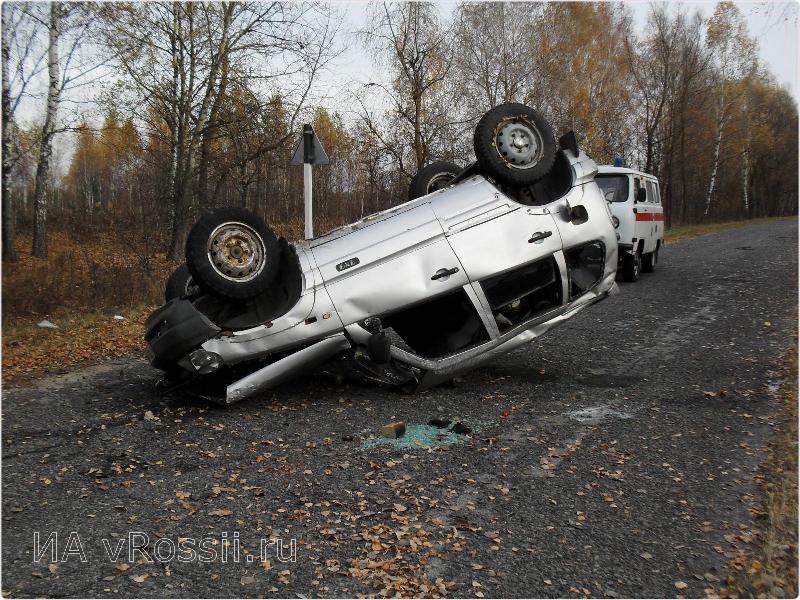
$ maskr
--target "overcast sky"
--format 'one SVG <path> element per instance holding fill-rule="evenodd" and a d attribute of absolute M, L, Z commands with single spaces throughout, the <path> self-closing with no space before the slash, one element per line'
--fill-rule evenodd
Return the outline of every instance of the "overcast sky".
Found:
<path fill-rule="evenodd" d="M 758 40 L 760 57 L 775 77 L 778 83 L 787 87 L 796 101 L 800 98 L 798 87 L 798 5 L 794 2 L 735 2 L 747 20 L 751 35 Z M 345 113 L 349 110 L 345 98 L 353 80 L 365 83 L 381 75 L 374 70 L 360 43 L 351 43 L 337 62 L 337 67 L 327 74 L 324 87 L 330 95 L 320 102 L 327 107 Z M 346 14 L 343 30 L 357 30 L 365 27 L 367 18 L 366 3 L 358 1 L 339 2 Z M 625 2 L 633 14 L 634 28 L 637 33 L 643 32 L 652 2 L 639 0 Z M 713 12 L 716 0 L 685 2 L 669 2 L 677 6 L 682 6 L 692 12 L 699 11 L 707 19 Z M 444 17 L 449 16 L 458 3 L 451 1 L 437 2 Z"/>

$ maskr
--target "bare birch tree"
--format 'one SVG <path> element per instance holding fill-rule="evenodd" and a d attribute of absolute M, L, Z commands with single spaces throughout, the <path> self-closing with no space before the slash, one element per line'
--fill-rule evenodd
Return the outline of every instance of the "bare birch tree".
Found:
<path fill-rule="evenodd" d="M 93 22 L 93 7 L 87 4 L 52 2 L 48 5 L 27 4 L 27 14 L 41 21 L 47 32 L 47 89 L 43 123 L 40 138 L 33 202 L 33 226 L 32 255 L 38 257 L 47 257 L 47 237 L 48 191 L 52 177 L 51 166 L 54 136 L 66 128 L 59 123 L 59 108 L 65 91 L 73 89 L 88 82 L 86 78 L 100 66 L 103 62 L 81 56 L 82 45 L 87 41 Z M 47 5 L 47 14 L 40 16 L 39 8 Z"/>
<path fill-rule="evenodd" d="M 747 26 L 741 13 L 732 2 L 719 2 L 708 24 L 707 37 L 709 48 L 715 61 L 716 77 L 715 135 L 712 164 L 705 200 L 704 216 L 708 216 L 716 187 L 724 132 L 730 118 L 732 106 L 740 100 L 744 88 L 742 84 L 753 76 L 757 67 L 756 50 L 756 42 L 747 34 Z"/>
<path fill-rule="evenodd" d="M 649 15 L 647 35 L 637 49 L 631 44 L 628 49 L 630 56 L 631 70 L 636 84 L 642 123 L 641 129 L 644 133 L 644 171 L 659 175 L 660 162 L 659 157 L 666 132 L 663 126 L 680 71 L 680 53 L 681 33 L 686 27 L 683 14 L 678 14 L 671 18 L 668 6 L 653 4 Z"/>
<path fill-rule="evenodd" d="M 46 53 L 39 42 L 40 22 L 29 14 L 30 7 L 24 3 L 7 2 L 2 5 L 2 239 L 2 260 L 7 261 L 16 261 L 15 241 L 15 221 L 16 217 L 11 192 L 11 178 L 22 154 L 19 144 L 17 126 L 15 115 L 20 102 L 30 97 L 29 86 L 38 76 L 44 66 Z"/>
<path fill-rule="evenodd" d="M 478 117 L 486 110 L 503 103 L 524 100 L 526 95 L 538 95 L 532 89 L 536 85 L 537 56 L 533 50 L 531 25 L 544 13 L 544 4 L 515 2 L 478 2 L 460 4 L 455 18 L 456 24 L 454 34 L 454 71 L 460 82 L 461 92 L 469 105 L 468 110 L 473 118 Z"/>
<path fill-rule="evenodd" d="M 59 68 L 59 32 L 63 9 L 59 3 L 52 2 L 49 7 L 47 59 L 48 87 L 44 121 L 42 128 L 38 163 L 36 173 L 33 206 L 34 215 L 33 228 L 32 255 L 38 257 L 47 257 L 47 191 L 50 175 L 50 164 L 52 153 L 52 144 L 55 133 L 57 115 L 62 89 L 60 85 Z"/>

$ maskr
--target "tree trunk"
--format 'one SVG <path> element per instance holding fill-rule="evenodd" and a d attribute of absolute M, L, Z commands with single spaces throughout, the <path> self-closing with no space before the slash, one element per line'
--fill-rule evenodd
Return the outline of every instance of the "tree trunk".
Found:
<path fill-rule="evenodd" d="M 721 142 L 722 140 L 723 118 L 718 121 L 717 135 L 715 142 L 713 163 L 712 170 L 709 182 L 709 186 L 707 191 L 705 203 L 704 217 L 708 215 L 713 195 L 715 189 L 716 181 L 719 166 Z"/>
<path fill-rule="evenodd" d="M 185 246 L 190 227 L 189 212 L 189 194 L 187 190 L 188 186 L 185 181 L 176 188 L 176 194 L 173 200 L 173 204 L 175 211 L 170 239 L 170 244 L 168 255 L 171 260 L 182 260 L 185 256 Z"/>
<path fill-rule="evenodd" d="M 749 152 L 746 147 L 743 151 L 743 163 L 744 161 L 742 178 L 743 184 L 743 197 L 745 217 L 750 218 L 749 185 Z"/>
<path fill-rule="evenodd" d="M 54 1 L 50 6 L 48 53 L 48 78 L 49 82 L 45 118 L 42 130 L 39 159 L 36 172 L 33 206 L 34 215 L 32 253 L 35 257 L 47 257 L 47 191 L 50 172 L 50 161 L 52 153 L 52 144 L 60 95 L 59 66 L 58 59 L 59 19 L 60 5 Z"/>
<path fill-rule="evenodd" d="M 10 60 L 9 35 L 8 24 L 5 19 L 6 12 L 4 9 L 2 24 L 2 261 L 11 262 L 18 260 L 14 244 L 14 217 L 10 186 L 11 173 L 13 166 L 13 159 L 11 153 L 13 130 L 10 100 L 10 86 L 8 72 L 8 68 Z"/>

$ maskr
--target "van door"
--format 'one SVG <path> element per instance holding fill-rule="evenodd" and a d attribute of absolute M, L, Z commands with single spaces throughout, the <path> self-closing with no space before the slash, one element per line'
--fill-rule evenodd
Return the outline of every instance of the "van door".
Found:
<path fill-rule="evenodd" d="M 329 294 L 343 323 L 348 325 L 371 316 L 378 316 L 449 292 L 468 284 L 467 277 L 453 251 L 445 239 L 439 221 L 427 203 L 379 221 L 369 223 L 344 235 L 316 244 L 312 243 L 312 251 Z"/>
<path fill-rule="evenodd" d="M 552 216 L 539 207 L 525 207 L 518 204 L 514 209 L 500 216 L 462 230 L 456 231 L 446 236 L 472 283 L 512 269 L 518 266 L 529 263 L 551 256 L 562 248 L 559 232 Z"/>
<path fill-rule="evenodd" d="M 651 179 L 645 179 L 644 184 L 646 192 L 646 200 L 637 204 L 636 211 L 636 217 L 637 221 L 640 225 L 640 237 L 644 241 L 642 253 L 649 253 L 654 251 L 656 247 L 657 233 L 657 220 L 662 213 L 657 209 L 655 188 Z"/>
<path fill-rule="evenodd" d="M 664 210 L 660 195 L 660 188 L 658 180 L 654 180 L 655 202 L 654 211 L 656 231 L 655 237 L 657 246 L 659 241 L 663 239 L 665 224 L 665 217 Z"/>

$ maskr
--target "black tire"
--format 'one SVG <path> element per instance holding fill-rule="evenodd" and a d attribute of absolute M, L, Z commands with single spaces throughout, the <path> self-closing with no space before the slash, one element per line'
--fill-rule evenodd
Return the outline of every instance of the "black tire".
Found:
<path fill-rule="evenodd" d="M 642 255 L 642 272 L 653 273 L 656 260 L 656 251 L 650 253 L 646 253 Z"/>
<path fill-rule="evenodd" d="M 625 255 L 623 262 L 623 276 L 626 281 L 631 282 L 635 282 L 639 280 L 641 269 L 641 255 L 637 250 L 633 255 Z"/>
<path fill-rule="evenodd" d="M 277 236 L 257 215 L 243 208 L 220 208 L 205 213 L 190 231 L 186 245 L 186 263 L 195 283 L 201 287 L 227 298 L 241 300 L 252 298 L 264 292 L 272 284 L 279 270 L 280 252 Z"/>
<path fill-rule="evenodd" d="M 532 185 L 549 173 L 555 161 L 557 148 L 553 130 L 544 118 L 533 108 L 517 103 L 508 103 L 493 108 L 483 116 L 476 127 L 474 135 L 474 148 L 477 161 L 482 170 L 488 175 L 505 184 L 524 186 Z M 514 145 L 513 155 L 509 156 L 512 147 L 508 139 L 527 141 L 525 146 Z M 535 147 L 530 141 L 536 141 Z M 531 135 L 537 139 L 530 140 Z"/>
<path fill-rule="evenodd" d="M 166 283 L 165 290 L 165 300 L 168 302 L 175 298 L 181 298 L 190 295 L 190 287 L 192 287 L 193 282 L 191 274 L 188 269 L 187 265 L 184 263 L 171 274 Z"/>
<path fill-rule="evenodd" d="M 431 193 L 447 186 L 449 183 L 461 170 L 458 166 L 453 163 L 445 161 L 436 161 L 425 166 L 416 173 L 410 182 L 409 191 L 409 200 L 413 200 Z"/>

